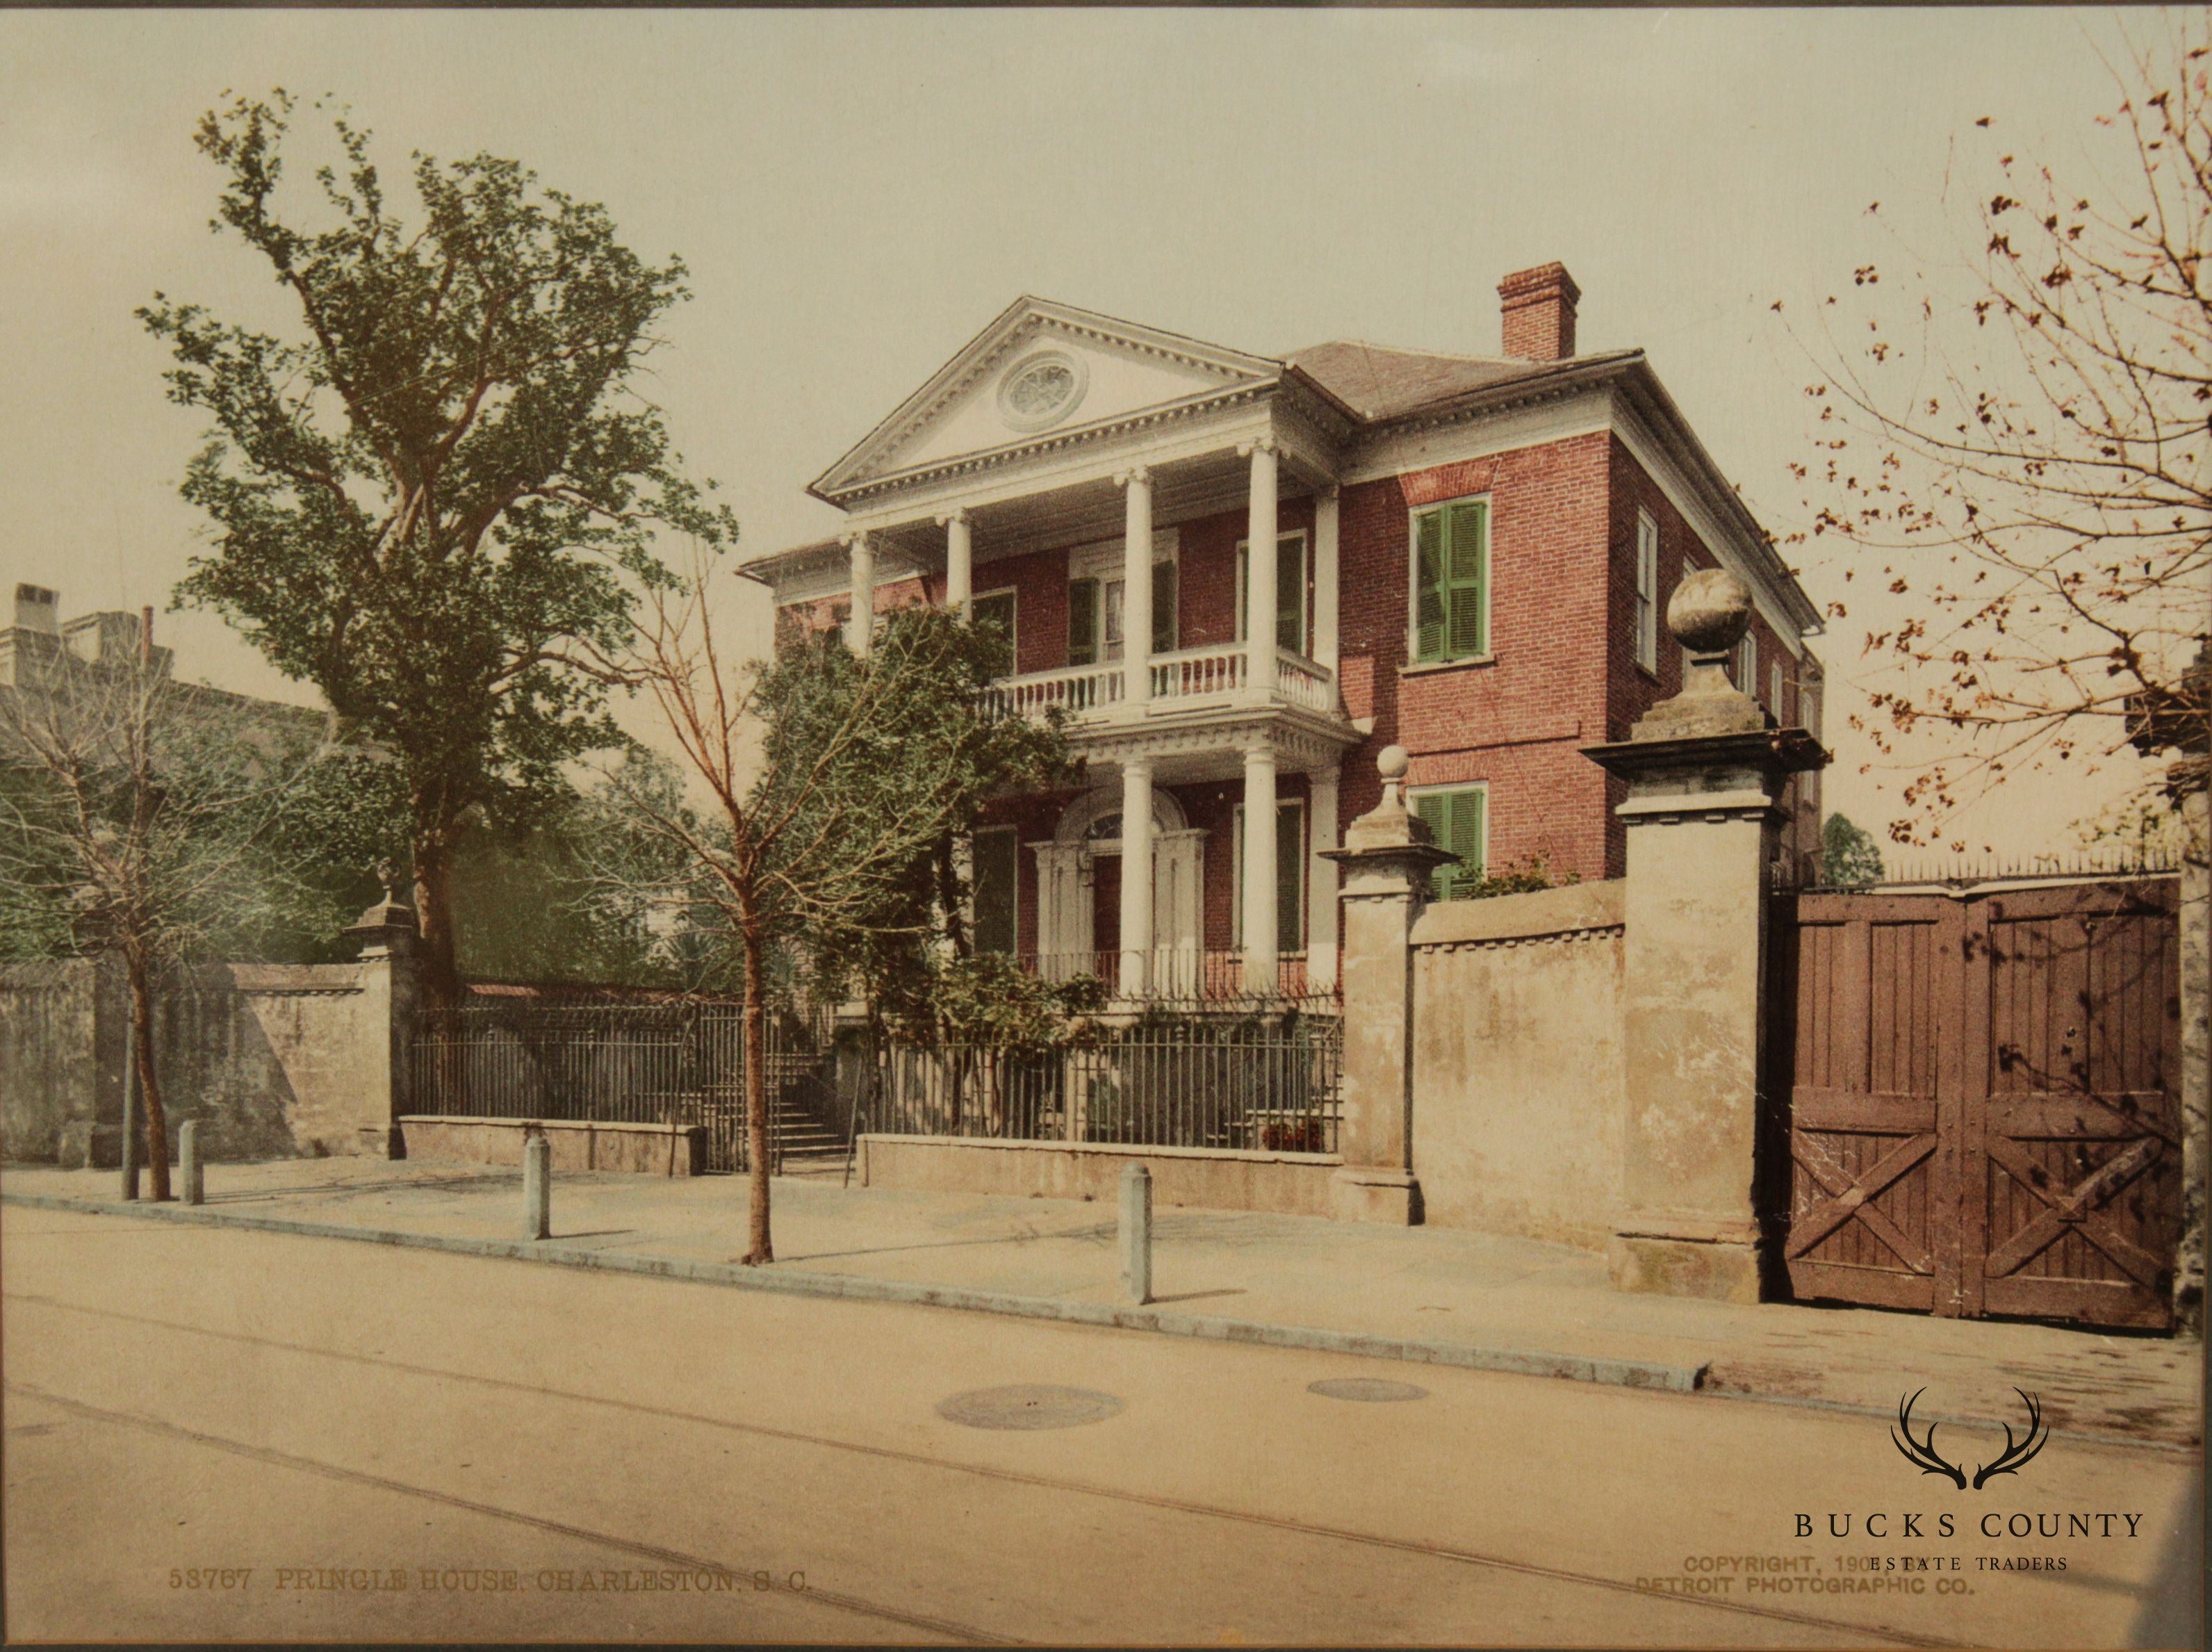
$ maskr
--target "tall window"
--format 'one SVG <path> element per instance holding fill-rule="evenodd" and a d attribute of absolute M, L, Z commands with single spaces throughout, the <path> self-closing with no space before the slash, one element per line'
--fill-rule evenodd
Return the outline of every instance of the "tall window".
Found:
<path fill-rule="evenodd" d="M 1657 525 L 1649 513 L 1639 511 L 1638 519 L 1635 589 L 1636 662 L 1648 671 L 1656 671 L 1658 640 L 1658 580 L 1659 538 Z"/>
<path fill-rule="evenodd" d="M 1783 665 L 1778 661 L 1770 666 L 1770 678 L 1769 708 L 1778 721 L 1785 721 L 1784 704 L 1784 677 Z"/>
<path fill-rule="evenodd" d="M 1418 817 L 1429 826 L 1437 845 L 1460 857 L 1459 864 L 1438 868 L 1434 874 L 1434 898 L 1440 900 L 1466 898 L 1486 876 L 1486 784 L 1478 783 L 1470 786 L 1437 788 L 1414 793 L 1409 799 Z"/>
<path fill-rule="evenodd" d="M 1488 501 L 1478 499 L 1449 503 L 1418 513 L 1414 519 L 1413 658 L 1418 662 L 1438 662 L 1480 656 L 1488 653 L 1489 587 Z"/>
<path fill-rule="evenodd" d="M 1292 799 L 1278 801 L 1276 837 L 1277 944 L 1279 951 L 1290 952 L 1304 950 L 1304 902 L 1305 855 L 1304 802 Z M 1239 803 L 1234 811 L 1232 844 L 1232 944 L 1243 945 L 1243 806 Z"/>
<path fill-rule="evenodd" d="M 1013 827 L 979 829 L 972 837 L 972 869 L 975 950 L 980 953 L 1012 954 L 1017 951 L 1018 926 L 1018 831 Z"/>
<path fill-rule="evenodd" d="M 1302 654 L 1308 651 L 1309 601 L 1306 536 L 1300 531 L 1279 536 L 1277 556 L 1276 629 L 1278 644 Z M 1241 641 L 1248 636 L 1249 543 L 1240 541 L 1237 547 L 1236 617 L 1236 638 Z"/>
<path fill-rule="evenodd" d="M 1085 577 L 1069 581 L 1069 631 L 1068 665 L 1090 665 L 1123 658 L 1126 617 L 1123 611 L 1125 583 L 1122 580 Z M 1177 605 L 1176 563 L 1171 560 L 1155 562 L 1152 571 L 1152 653 L 1171 652 L 1176 647 Z"/>
<path fill-rule="evenodd" d="M 1735 686 L 1744 695 L 1756 696 L 1758 685 L 1757 666 L 1758 661 L 1756 634 L 1747 630 L 1737 647 L 1730 674 Z"/>
<path fill-rule="evenodd" d="M 1001 631 L 1006 641 L 1011 670 L 1018 671 L 1018 641 L 1017 628 L 1017 593 L 1012 587 L 979 594 L 974 598 L 972 606 L 974 622 L 979 626 L 993 626 Z"/>

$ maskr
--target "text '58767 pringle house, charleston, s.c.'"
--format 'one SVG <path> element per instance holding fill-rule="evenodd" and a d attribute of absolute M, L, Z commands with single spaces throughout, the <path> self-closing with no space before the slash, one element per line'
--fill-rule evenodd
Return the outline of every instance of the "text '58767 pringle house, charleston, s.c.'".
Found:
<path fill-rule="evenodd" d="M 1502 282 L 1502 355 L 1472 358 L 1335 341 L 1270 359 L 1036 298 L 1018 301 L 811 487 L 851 518 L 844 535 L 754 561 L 786 620 L 842 625 L 856 651 L 870 646 L 864 616 L 908 601 L 956 604 L 1010 633 L 1015 671 L 994 690 L 1007 711 L 1066 708 L 1089 788 L 1002 803 L 974 842 L 977 942 L 1056 975 L 1095 970 L 1125 991 L 1206 996 L 1328 989 L 1337 975 L 1337 867 L 1323 854 L 1378 797 L 1373 753 L 1395 743 L 1409 752 L 1408 799 L 1462 864 L 1438 875 L 1446 896 L 1502 872 L 1540 867 L 1553 881 L 1619 878 L 1626 859 L 1625 785 L 1582 756 L 1682 687 L 1683 659 L 1661 623 L 1669 592 L 1688 570 L 1725 566 L 1750 587 L 1755 612 L 1731 675 L 1778 722 L 1820 732 L 1820 669 L 1807 645 L 1820 616 L 1637 349 L 1576 354 L 1577 285 L 1556 263 Z M 1792 781 L 1782 852 L 1802 859 L 1818 847 L 1816 778 Z"/>

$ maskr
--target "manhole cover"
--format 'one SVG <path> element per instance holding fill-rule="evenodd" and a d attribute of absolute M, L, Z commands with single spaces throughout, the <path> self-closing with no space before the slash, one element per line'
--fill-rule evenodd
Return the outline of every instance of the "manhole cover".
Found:
<path fill-rule="evenodd" d="M 939 1403 L 938 1413 L 951 1422 L 970 1427 L 1002 1430 L 1039 1430 L 1074 1427 L 1104 1420 L 1123 1410 L 1122 1401 L 1104 1393 L 1049 1385 L 1015 1385 L 965 1392 Z"/>
<path fill-rule="evenodd" d="M 1317 1395 L 1342 1400 L 1362 1401 L 1400 1401 L 1422 1399 L 1427 1396 L 1427 1390 L 1411 1384 L 1380 1379 L 1329 1379 L 1310 1383 L 1308 1391 Z"/>

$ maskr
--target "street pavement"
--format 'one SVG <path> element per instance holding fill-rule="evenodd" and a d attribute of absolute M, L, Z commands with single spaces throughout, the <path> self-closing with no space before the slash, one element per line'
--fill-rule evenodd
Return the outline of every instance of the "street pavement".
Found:
<path fill-rule="evenodd" d="M 6 1631 L 13 1639 L 665 1639 L 690 1641 L 2104 1646 L 2195 1643 L 2194 1454 L 2064 1435 L 1981 1492 L 1920 1474 L 1898 1456 L 1882 1418 L 1809 1406 L 1759 1404 L 884 1303 L 817 1299 L 231 1229 L 9 1206 L 0 1213 Z M 1995 1432 L 1949 1426 L 1941 1449 L 1972 1464 L 1991 1455 Z M 1980 1536 L 1984 1519 L 2052 1518 L 2059 1536 Z M 1329 1397 L 1313 1384 L 1400 1384 L 1420 1390 L 1403 1399 Z"/>
<path fill-rule="evenodd" d="M 2018 1387 L 2037 1394 L 2051 1425 L 2060 1431 L 2184 1446 L 2201 1442 L 2202 1345 L 2043 1325 L 1948 1320 L 1869 1309 L 1706 1303 L 1613 1291 L 1601 1256 L 1579 1249 L 1443 1228 L 1408 1229 L 1299 1218 L 1162 1206 L 1156 1218 L 1155 1293 L 1163 1311 L 1242 1323 L 1698 1370 L 1711 1392 L 1892 1412 L 1905 1385 L 1928 1388 L 1915 1418 L 1987 1426 L 2019 1423 Z M 1113 1209 L 1097 1203 L 843 1187 L 834 1167 L 826 1177 L 781 1177 L 775 1185 L 777 1271 L 994 1293 L 1044 1303 L 1102 1306 L 1121 1303 Z M 417 1234 L 512 1241 L 521 1234 L 519 1170 L 331 1158 L 208 1167 L 209 1211 Z M 560 1249 L 728 1264 L 746 1249 L 744 1186 L 735 1179 L 562 1174 L 554 1178 L 553 1237 Z M 117 1174 L 23 1166 L 0 1171 L 0 1191 L 107 1200 L 116 1197 Z"/>

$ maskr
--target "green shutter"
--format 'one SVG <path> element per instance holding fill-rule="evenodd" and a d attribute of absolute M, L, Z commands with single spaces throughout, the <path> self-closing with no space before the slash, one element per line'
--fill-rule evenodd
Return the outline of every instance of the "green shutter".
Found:
<path fill-rule="evenodd" d="M 1421 513 L 1416 519 L 1416 660 L 1426 662 L 1444 659 L 1444 619 L 1443 513 L 1432 511 Z"/>
<path fill-rule="evenodd" d="M 1067 663 L 1072 665 L 1096 664 L 1097 650 L 1098 581 L 1094 578 L 1071 580 L 1068 588 L 1069 610 Z"/>
<path fill-rule="evenodd" d="M 1435 873 L 1435 899 L 1455 899 L 1483 878 L 1486 793 L 1479 787 L 1460 791 L 1424 793 L 1414 799 L 1416 816 L 1429 826 L 1437 845 L 1462 858 L 1459 865 L 1439 867 Z"/>
<path fill-rule="evenodd" d="M 1285 536 L 1278 542 L 1276 625 L 1279 645 L 1304 653 L 1305 563 L 1304 544 L 1301 536 Z"/>
<path fill-rule="evenodd" d="M 1302 826 L 1305 811 L 1294 802 L 1278 805 L 1277 849 L 1278 951 L 1284 952 L 1304 951 L 1304 943 L 1300 924 L 1304 856 Z"/>
<path fill-rule="evenodd" d="M 972 858 L 974 922 L 973 943 L 975 952 L 1012 954 L 1017 950 L 1018 832 L 1011 829 L 988 829 L 974 834 Z"/>
<path fill-rule="evenodd" d="M 1154 563 L 1152 574 L 1152 652 L 1158 654 L 1176 650 L 1178 614 L 1177 563 L 1171 561 Z"/>
<path fill-rule="evenodd" d="M 1447 658 L 1461 658 L 1487 653 L 1486 615 L 1487 593 L 1486 506 L 1475 502 L 1449 507 L 1447 525 L 1449 551 L 1446 568 L 1447 598 Z"/>

